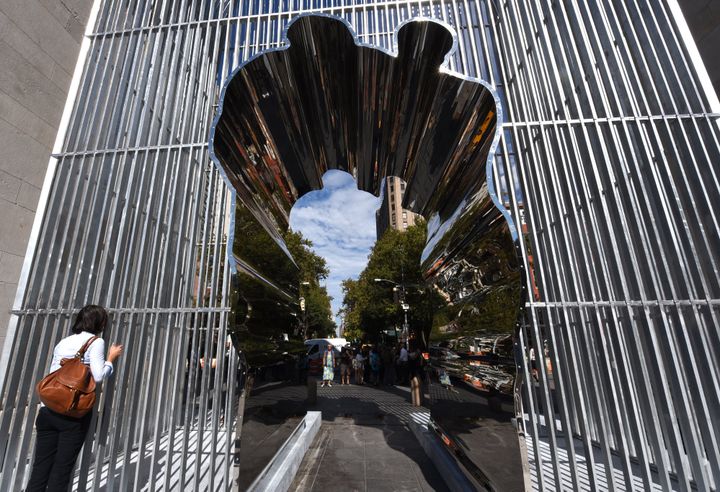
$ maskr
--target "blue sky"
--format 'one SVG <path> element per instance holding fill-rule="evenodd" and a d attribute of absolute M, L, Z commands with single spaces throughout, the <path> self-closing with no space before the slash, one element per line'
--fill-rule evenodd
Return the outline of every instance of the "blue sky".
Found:
<path fill-rule="evenodd" d="M 323 189 L 308 193 L 297 201 L 290 214 L 290 226 L 312 241 L 314 251 L 326 259 L 330 274 L 327 280 L 327 290 L 333 298 L 332 305 L 333 313 L 336 314 L 342 303 L 341 281 L 347 278 L 356 278 L 366 265 L 369 252 L 376 240 L 375 213 L 380 204 L 380 199 L 368 193 L 358 190 L 355 181 L 349 173 L 331 170 L 323 176 Z"/>

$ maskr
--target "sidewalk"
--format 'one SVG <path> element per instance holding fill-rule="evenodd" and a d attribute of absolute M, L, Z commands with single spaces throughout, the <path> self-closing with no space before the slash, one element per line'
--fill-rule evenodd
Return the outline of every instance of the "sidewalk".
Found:
<path fill-rule="evenodd" d="M 402 387 L 343 386 L 335 383 L 332 387 L 318 387 L 318 402 L 311 410 L 321 410 L 323 418 L 323 426 L 301 465 L 291 489 L 298 492 L 335 490 L 354 491 L 447 491 L 447 487 L 432 463 L 427 457 L 407 425 L 410 413 L 420 410 L 409 403 L 409 392 Z"/>

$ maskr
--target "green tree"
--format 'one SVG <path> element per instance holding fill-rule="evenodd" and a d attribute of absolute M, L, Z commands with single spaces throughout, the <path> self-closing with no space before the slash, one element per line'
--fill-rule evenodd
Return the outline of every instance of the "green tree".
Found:
<path fill-rule="evenodd" d="M 420 264 L 420 257 L 426 242 L 426 227 L 422 221 L 402 232 L 390 228 L 376 243 L 369 256 L 368 264 L 357 280 L 346 280 L 343 284 L 344 299 L 342 311 L 345 317 L 345 333 L 369 340 L 377 340 L 383 331 L 401 325 L 404 318 L 403 311 L 399 301 L 404 286 L 405 302 L 409 305 L 408 318 L 411 336 L 427 345 L 434 314 L 443 304 L 442 298 L 431 288 L 425 285 Z M 375 279 L 385 279 L 391 282 L 376 282 Z"/>
<path fill-rule="evenodd" d="M 325 259 L 318 255 L 312 251 L 312 242 L 303 236 L 301 232 L 289 229 L 283 236 L 286 246 L 299 270 L 300 281 L 310 281 L 316 283 L 326 279 L 329 273 Z"/>
<path fill-rule="evenodd" d="M 343 305 L 340 311 L 340 315 L 343 316 L 344 324 L 343 336 L 348 340 L 362 340 L 364 333 L 361 329 L 359 303 L 361 293 L 359 280 L 347 279 L 342 282 L 343 298 Z"/>
<path fill-rule="evenodd" d="M 330 297 L 320 283 L 329 274 L 325 260 L 312 251 L 312 243 L 296 231 L 287 231 L 283 238 L 286 244 L 280 245 L 270 236 L 244 206 L 237 204 L 232 251 L 238 266 L 237 273 L 232 278 L 230 329 L 234 342 L 245 354 L 251 365 L 262 365 L 272 363 L 278 358 L 279 354 L 304 351 L 301 336 L 304 327 L 301 323 L 303 318 L 298 299 L 301 287 L 306 300 L 306 316 L 308 332 L 322 336 L 334 332 L 335 325 L 331 318 Z"/>

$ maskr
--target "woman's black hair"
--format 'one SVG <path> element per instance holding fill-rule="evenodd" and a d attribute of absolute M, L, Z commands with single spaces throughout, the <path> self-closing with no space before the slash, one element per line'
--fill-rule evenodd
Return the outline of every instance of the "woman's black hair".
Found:
<path fill-rule="evenodd" d="M 76 316 L 71 330 L 73 334 L 78 334 L 84 331 L 98 336 L 106 327 L 109 319 L 107 311 L 103 307 L 96 305 L 88 305 L 83 307 Z"/>

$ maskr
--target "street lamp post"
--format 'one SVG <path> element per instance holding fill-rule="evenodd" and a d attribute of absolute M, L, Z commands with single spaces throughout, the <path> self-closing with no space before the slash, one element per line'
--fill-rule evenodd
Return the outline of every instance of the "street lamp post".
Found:
<path fill-rule="evenodd" d="M 409 351 L 409 330 L 408 315 L 409 305 L 403 302 L 401 306 L 404 312 L 404 321 L 402 334 L 405 341 L 405 348 Z"/>
<path fill-rule="evenodd" d="M 404 314 L 404 321 L 403 325 L 402 336 L 405 341 L 405 346 L 409 351 L 409 329 L 408 316 L 409 304 L 406 303 L 406 286 L 404 282 L 398 283 L 387 279 L 375 278 L 374 281 L 379 283 L 384 282 L 390 283 L 394 285 L 393 290 L 399 289 L 401 294 L 400 297 L 400 304 L 403 310 Z"/>

